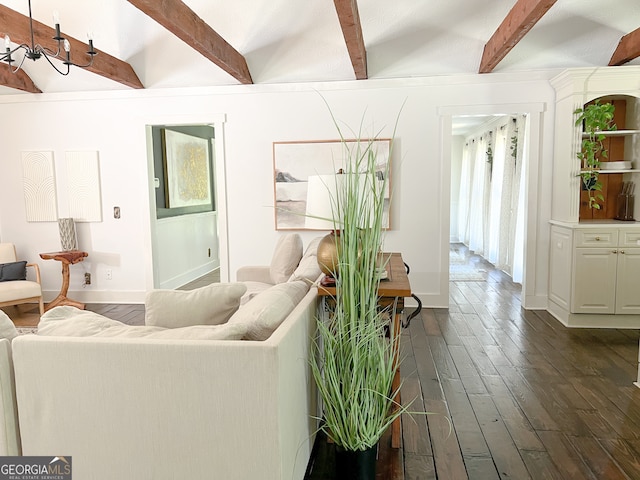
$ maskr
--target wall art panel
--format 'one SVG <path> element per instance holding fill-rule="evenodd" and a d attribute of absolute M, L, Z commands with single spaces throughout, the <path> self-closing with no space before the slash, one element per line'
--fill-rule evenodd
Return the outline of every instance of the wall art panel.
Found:
<path fill-rule="evenodd" d="M 55 184 L 55 179 L 53 159 L 53 152 L 49 151 L 33 151 L 31 152 L 22 152 L 23 184 L 26 218 L 27 222 L 40 222 L 57 221 L 57 200 Z"/>
<path fill-rule="evenodd" d="M 102 217 L 99 160 L 97 151 L 69 151 L 65 153 L 67 169 L 69 205 L 69 217 L 73 218 L 76 222 L 102 222 Z"/>

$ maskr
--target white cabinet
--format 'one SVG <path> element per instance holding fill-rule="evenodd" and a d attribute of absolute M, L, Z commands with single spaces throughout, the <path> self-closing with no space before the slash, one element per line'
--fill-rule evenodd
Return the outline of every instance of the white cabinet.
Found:
<path fill-rule="evenodd" d="M 571 313 L 598 313 L 611 314 L 615 313 L 617 257 L 616 251 L 608 248 L 576 248 L 574 252 L 574 270 L 573 274 Z"/>
<path fill-rule="evenodd" d="M 622 314 L 640 314 L 640 247 L 636 248 L 623 248 L 619 250 L 618 255 L 617 272 L 616 295 L 616 303 L 615 312 Z"/>
<path fill-rule="evenodd" d="M 564 324 L 568 326 L 577 326 L 623 328 L 640 328 L 640 227 L 635 223 L 618 226 L 604 225 L 595 227 L 583 224 L 562 224 L 562 222 L 552 222 L 549 291 L 549 311 Z"/>

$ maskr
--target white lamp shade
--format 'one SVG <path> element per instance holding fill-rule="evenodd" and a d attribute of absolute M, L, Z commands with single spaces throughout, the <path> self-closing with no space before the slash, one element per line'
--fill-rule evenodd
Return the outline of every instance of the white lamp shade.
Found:
<path fill-rule="evenodd" d="M 305 223 L 305 228 L 320 230 L 332 230 L 340 224 L 340 219 L 336 218 L 334 223 L 334 215 L 338 212 L 333 212 L 336 208 L 337 194 L 343 186 L 343 175 L 331 175 L 317 175 L 308 177 L 308 182 Z"/>
<path fill-rule="evenodd" d="M 341 207 L 341 203 L 346 201 L 345 187 L 358 195 L 358 206 L 356 210 L 362 214 L 357 220 L 361 228 L 367 228 L 371 226 L 374 214 L 373 210 L 375 189 L 381 188 L 381 182 L 365 174 L 337 174 L 309 176 L 308 183 L 305 228 L 321 230 L 329 230 L 340 229 L 343 222 Z M 346 184 L 350 178 L 353 183 L 348 188 Z M 353 185 L 356 181 L 351 175 L 357 175 L 357 184 Z M 377 183 L 376 188 L 371 184 L 372 180 Z"/>

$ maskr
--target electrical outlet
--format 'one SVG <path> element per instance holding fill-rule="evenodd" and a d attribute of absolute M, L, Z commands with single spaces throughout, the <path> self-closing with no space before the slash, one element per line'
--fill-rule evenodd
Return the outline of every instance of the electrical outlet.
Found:
<path fill-rule="evenodd" d="M 87 272 L 84 275 L 84 285 L 90 285 L 91 283 L 91 273 Z"/>
<path fill-rule="evenodd" d="M 107 269 L 106 272 L 106 279 L 108 280 L 112 280 L 112 271 L 111 269 Z"/>

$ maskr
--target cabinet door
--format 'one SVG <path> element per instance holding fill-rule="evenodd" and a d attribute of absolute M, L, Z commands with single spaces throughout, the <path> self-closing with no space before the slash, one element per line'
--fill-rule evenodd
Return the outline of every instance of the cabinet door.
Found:
<path fill-rule="evenodd" d="M 576 248 L 575 250 L 572 304 L 572 313 L 613 314 L 615 309 L 616 289 L 616 278 L 617 248 Z"/>
<path fill-rule="evenodd" d="M 618 253 L 616 293 L 616 314 L 640 314 L 640 248 L 620 248 Z"/>

